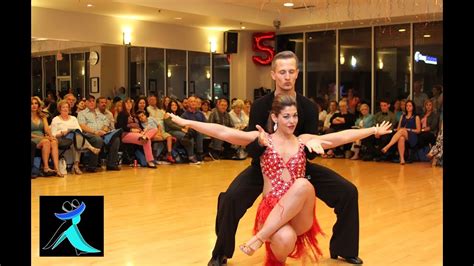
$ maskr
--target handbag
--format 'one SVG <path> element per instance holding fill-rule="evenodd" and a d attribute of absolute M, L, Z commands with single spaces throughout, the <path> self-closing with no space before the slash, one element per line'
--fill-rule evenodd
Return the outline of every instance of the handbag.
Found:
<path fill-rule="evenodd" d="M 67 163 L 65 158 L 63 157 L 61 157 L 59 161 L 59 169 L 58 169 L 60 173 L 60 174 L 65 175 L 67 175 Z"/>

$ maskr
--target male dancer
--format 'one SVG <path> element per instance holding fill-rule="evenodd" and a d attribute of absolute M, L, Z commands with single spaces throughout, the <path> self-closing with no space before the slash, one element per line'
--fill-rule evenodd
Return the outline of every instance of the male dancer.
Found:
<path fill-rule="evenodd" d="M 306 167 L 306 177 L 314 185 L 317 196 L 330 207 L 335 209 L 337 220 L 333 228 L 333 234 L 330 241 L 330 256 L 334 259 L 340 257 L 349 263 L 356 264 L 363 264 L 362 260 L 358 256 L 359 234 L 358 191 L 354 185 L 335 172 L 322 166 L 307 162 Z M 214 266 L 226 264 L 228 258 L 232 257 L 235 246 L 235 236 L 239 220 L 252 205 L 262 191 L 263 181 L 259 158 L 266 148 L 256 140 L 247 146 L 247 151 L 253 159 L 251 165 L 238 175 L 230 185 L 226 192 L 220 193 L 218 200 L 218 211 L 216 219 L 216 228 L 217 240 L 208 266 Z M 249 124 L 247 130 L 251 131 L 256 130 L 256 125 L 266 126 L 274 96 L 280 94 L 288 94 L 296 97 L 299 122 L 294 132 L 297 136 L 304 133 L 317 134 L 317 115 L 316 106 L 307 98 L 295 92 L 295 83 L 298 76 L 298 59 L 292 51 L 284 51 L 275 55 L 272 64 L 271 76 L 276 85 L 275 91 L 256 100 L 251 110 Z M 308 160 L 315 159 L 316 153 L 310 153 L 306 150 Z"/>

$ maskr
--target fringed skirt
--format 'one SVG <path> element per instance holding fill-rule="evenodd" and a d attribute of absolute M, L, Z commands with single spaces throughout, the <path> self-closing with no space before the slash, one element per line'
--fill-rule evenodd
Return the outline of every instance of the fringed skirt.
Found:
<path fill-rule="evenodd" d="M 322 253 L 318 245 L 316 237 L 318 234 L 322 233 L 321 229 L 316 219 L 315 212 L 313 209 L 313 223 L 310 229 L 302 235 L 297 236 L 297 238 L 294 250 L 290 253 L 289 258 L 302 259 L 303 264 L 305 264 L 307 258 L 310 258 L 312 264 L 318 261 L 318 257 L 322 255 Z M 258 207 L 253 233 L 255 235 L 262 227 L 271 211 L 279 202 L 279 198 L 271 195 L 268 195 L 263 198 Z M 278 261 L 272 251 L 270 246 L 270 242 L 267 240 L 265 244 L 266 248 L 266 256 L 264 266 L 277 266 L 284 265 L 284 263 Z"/>

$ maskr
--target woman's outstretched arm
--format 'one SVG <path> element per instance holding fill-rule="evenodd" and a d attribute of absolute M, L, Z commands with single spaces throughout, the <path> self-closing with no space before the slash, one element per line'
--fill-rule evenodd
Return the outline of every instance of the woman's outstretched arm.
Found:
<path fill-rule="evenodd" d="M 350 129 L 328 134 L 322 135 L 303 134 L 299 136 L 302 142 L 307 146 L 310 151 L 316 151 L 313 144 L 314 143 L 320 144 L 324 149 L 327 149 L 335 147 L 361 139 L 365 138 L 374 134 L 378 135 L 382 135 L 387 134 L 392 132 L 391 127 L 391 123 L 385 121 L 381 124 L 373 127 L 358 129 Z"/>
<path fill-rule="evenodd" d="M 187 126 L 195 130 L 212 137 L 237 145 L 241 145 L 245 146 L 256 139 L 259 135 L 259 131 L 253 131 L 247 132 L 228 127 L 218 124 L 212 123 L 200 122 L 192 120 L 187 120 L 175 115 L 170 113 L 169 115 L 172 119 L 172 121 L 181 126 Z"/>

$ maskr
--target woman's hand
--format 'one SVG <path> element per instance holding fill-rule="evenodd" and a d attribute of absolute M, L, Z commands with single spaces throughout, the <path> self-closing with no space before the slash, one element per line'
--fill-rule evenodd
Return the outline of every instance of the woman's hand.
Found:
<path fill-rule="evenodd" d="M 382 124 L 376 124 L 376 126 L 374 126 L 375 130 L 375 136 L 378 136 L 388 134 L 392 132 L 391 128 L 392 124 L 391 123 L 387 121 L 383 121 Z"/>
<path fill-rule="evenodd" d="M 318 154 L 324 154 L 324 150 L 322 146 L 322 144 L 327 144 L 325 145 L 331 146 L 332 144 L 332 142 L 323 140 L 316 138 L 311 138 L 310 140 L 305 143 L 305 145 L 308 149 L 311 152 L 315 152 Z"/>
<path fill-rule="evenodd" d="M 257 130 L 259 131 L 258 142 L 260 146 L 264 147 L 268 147 L 269 145 L 268 135 L 260 125 L 256 125 Z"/>

